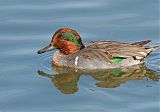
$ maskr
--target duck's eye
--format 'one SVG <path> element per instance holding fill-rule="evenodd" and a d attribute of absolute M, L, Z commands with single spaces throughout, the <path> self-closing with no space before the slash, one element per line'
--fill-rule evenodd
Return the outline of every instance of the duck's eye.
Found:
<path fill-rule="evenodd" d="M 74 38 L 71 38 L 71 41 L 74 41 Z"/>
<path fill-rule="evenodd" d="M 65 39 L 65 38 L 63 34 L 60 34 L 58 37 L 58 39 Z"/>

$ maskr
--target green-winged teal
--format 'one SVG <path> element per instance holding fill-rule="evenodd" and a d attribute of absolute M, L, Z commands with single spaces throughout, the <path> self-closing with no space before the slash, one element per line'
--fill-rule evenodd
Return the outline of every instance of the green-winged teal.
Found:
<path fill-rule="evenodd" d="M 145 58 L 154 50 L 158 48 L 160 48 L 160 46 L 152 46 L 154 47 L 148 46 L 143 46 L 146 44 L 150 42 L 152 40 L 146 40 L 139 42 L 130 43 L 111 41 L 98 41 L 85 44 L 82 43 L 80 35 L 74 30 L 69 28 L 62 28 L 58 30 L 57 30 L 53 36 L 51 42 L 47 47 L 43 48 L 38 51 L 38 54 L 55 49 L 59 49 L 54 54 L 52 59 L 54 64 L 58 66 L 65 66 L 78 69 L 103 69 L 114 68 L 130 66 L 139 64 L 144 63 Z"/>

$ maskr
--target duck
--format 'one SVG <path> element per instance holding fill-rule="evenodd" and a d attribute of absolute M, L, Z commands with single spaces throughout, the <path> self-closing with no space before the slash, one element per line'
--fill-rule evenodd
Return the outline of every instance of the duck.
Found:
<path fill-rule="evenodd" d="M 145 62 L 145 60 L 151 52 L 155 50 L 160 48 L 160 46 L 146 46 L 147 43 L 151 42 L 151 40 L 145 40 L 137 42 L 130 43 L 124 42 L 112 41 L 108 40 L 96 41 L 88 43 L 83 43 L 80 36 L 77 31 L 71 28 L 59 28 L 54 34 L 49 45 L 37 51 L 38 54 L 46 53 L 45 52 L 57 49 L 54 53 L 52 57 L 52 63 L 57 66 L 64 67 L 62 66 L 66 67 L 78 69 L 103 69 L 118 68 L 131 66 L 141 64 Z"/>

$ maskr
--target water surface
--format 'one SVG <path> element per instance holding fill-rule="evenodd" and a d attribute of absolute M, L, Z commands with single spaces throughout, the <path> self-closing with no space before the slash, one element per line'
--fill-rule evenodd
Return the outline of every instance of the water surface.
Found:
<path fill-rule="evenodd" d="M 36 53 L 38 49 L 49 44 L 52 35 L 58 28 L 65 27 L 75 28 L 81 36 L 84 42 L 99 40 L 113 40 L 129 42 L 138 41 L 146 39 L 150 39 L 154 41 L 148 45 L 159 45 L 159 17 L 158 0 L 117 0 L 119 1 L 111 0 L 102 0 L 98 1 L 94 0 L 83 0 L 79 1 L 71 0 L 6 0 L 0 0 L 0 68 L 0 111 L 5 112 L 30 112 L 35 111 L 50 112 L 50 111 L 61 112 L 117 112 L 121 111 L 126 112 L 158 112 L 160 108 L 159 83 L 158 79 L 156 77 L 160 72 L 160 67 L 159 50 L 155 51 L 148 57 L 144 66 L 132 69 L 129 73 L 125 71 L 126 74 L 115 76 L 118 73 L 124 73 L 124 70 L 111 71 L 99 72 L 95 72 L 96 74 L 81 72 L 77 74 L 73 71 L 67 71 L 68 75 L 65 75 L 56 71 L 58 69 L 53 69 L 51 62 L 51 56 L 53 52 L 49 52 L 38 56 Z M 54 83 L 55 81 L 60 79 L 63 83 L 68 79 L 70 83 L 64 84 Z M 51 76 L 56 74 L 55 79 Z"/>

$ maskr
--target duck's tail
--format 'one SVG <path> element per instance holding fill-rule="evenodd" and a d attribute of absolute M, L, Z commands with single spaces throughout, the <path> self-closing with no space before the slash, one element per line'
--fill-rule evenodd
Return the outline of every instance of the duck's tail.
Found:
<path fill-rule="evenodd" d="M 160 49 L 160 46 L 153 46 L 148 48 L 151 52 L 152 51 L 159 49 Z M 147 49 L 147 48 L 146 48 L 146 49 Z"/>
<path fill-rule="evenodd" d="M 150 40 L 145 40 L 143 41 L 131 43 L 131 45 L 135 45 L 141 47 L 150 42 L 152 41 Z"/>
<path fill-rule="evenodd" d="M 147 56 L 152 52 L 158 49 L 160 49 L 160 46 L 151 46 L 153 47 L 149 46 L 145 46 L 144 48 L 146 49 L 148 53 Z"/>
<path fill-rule="evenodd" d="M 148 52 L 149 53 L 155 50 L 160 49 L 160 46 L 143 46 L 146 44 L 152 41 L 150 40 L 145 40 L 143 41 L 131 43 L 131 45 L 135 45 L 146 49 Z"/>

